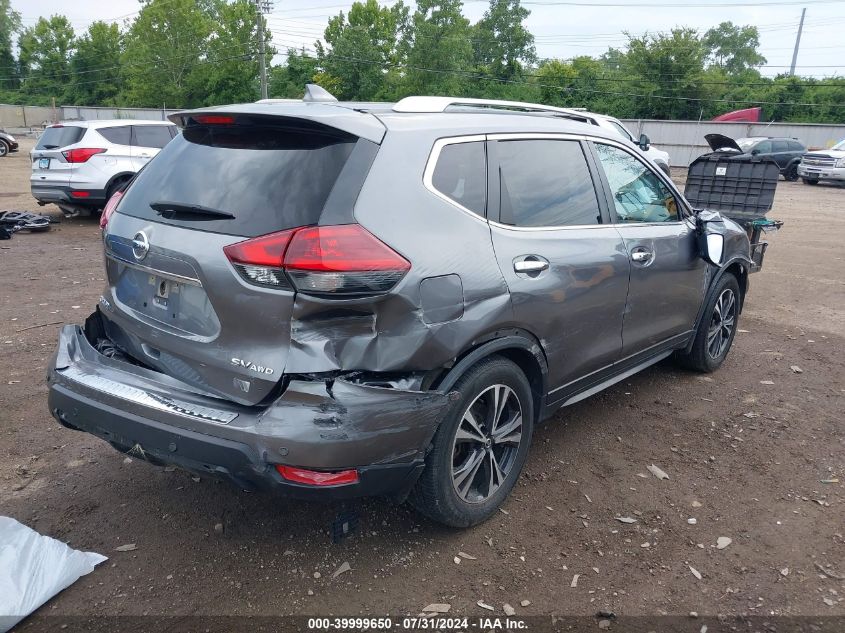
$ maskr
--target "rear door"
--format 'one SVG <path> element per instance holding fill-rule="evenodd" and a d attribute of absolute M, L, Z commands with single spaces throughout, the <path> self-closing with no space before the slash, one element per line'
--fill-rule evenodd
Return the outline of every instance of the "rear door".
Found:
<path fill-rule="evenodd" d="M 84 136 L 87 128 L 77 125 L 66 124 L 47 127 L 40 137 L 32 153 L 32 185 L 36 187 L 40 184 L 48 186 L 59 186 L 66 187 L 70 185 L 70 179 L 74 165 L 66 160 L 61 151 L 78 143 Z"/>
<path fill-rule="evenodd" d="M 286 229 L 317 224 L 330 193 L 335 190 L 351 209 L 364 176 L 343 176 L 351 166 L 358 138 L 329 127 L 304 121 L 281 123 L 284 119 L 269 118 L 229 125 L 193 124 L 166 146 L 129 187 L 105 229 L 108 287 L 102 309 L 110 337 L 138 360 L 212 394 L 245 404 L 257 404 L 270 394 L 282 378 L 290 345 L 291 313 L 296 294 L 284 272 L 273 265 L 281 263 Z M 279 234 L 279 249 L 271 250 L 262 245 L 253 255 L 265 265 L 238 265 L 227 258 L 224 247 L 269 234 Z M 354 193 L 343 195 L 343 187 L 354 188 Z M 169 136 L 166 126 L 156 128 Z"/>
<path fill-rule="evenodd" d="M 171 128 L 175 127 L 170 125 L 157 125 L 149 124 L 147 125 L 133 125 L 131 147 L 132 164 L 135 171 L 139 170 L 166 145 L 169 143 L 172 138 Z"/>
<path fill-rule="evenodd" d="M 772 140 L 772 158 L 778 165 L 782 169 L 786 168 L 793 158 L 793 154 L 790 149 L 789 144 L 787 140 L 781 140 Z"/>
<path fill-rule="evenodd" d="M 686 336 L 693 328 L 706 288 L 706 264 L 698 253 L 694 221 L 688 213 L 684 202 L 661 175 L 631 149 L 613 143 L 596 141 L 593 146 L 600 165 L 614 222 L 624 242 L 624 253 L 630 261 L 630 281 L 623 328 L 623 354 L 625 358 L 651 350 L 670 340 Z"/>
<path fill-rule="evenodd" d="M 491 183 L 491 233 L 498 263 L 509 288 L 516 322 L 529 328 L 541 341 L 549 361 L 549 384 L 553 394 L 569 384 L 618 360 L 622 350 L 622 322 L 628 285 L 629 263 L 620 235 L 609 223 L 605 201 L 596 192 L 597 175 L 585 152 L 585 144 L 580 138 L 563 135 L 498 135 L 488 137 Z"/>

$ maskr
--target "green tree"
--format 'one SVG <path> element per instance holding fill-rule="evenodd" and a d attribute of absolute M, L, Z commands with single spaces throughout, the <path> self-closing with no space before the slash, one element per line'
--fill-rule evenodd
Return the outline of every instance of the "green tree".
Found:
<path fill-rule="evenodd" d="M 738 26 L 729 21 L 722 23 L 706 32 L 703 39 L 703 44 L 711 62 L 729 74 L 738 74 L 744 71 L 766 63 L 766 58 L 759 54 L 759 32 L 756 26 Z"/>
<path fill-rule="evenodd" d="M 628 48 L 625 58 L 627 73 L 637 81 L 630 84 L 631 92 L 648 95 L 636 100 L 636 117 L 673 119 L 698 119 L 701 113 L 701 99 L 706 96 L 701 82 L 704 71 L 704 63 L 707 51 L 694 29 L 677 27 L 667 34 L 647 35 L 640 37 L 629 37 Z"/>
<path fill-rule="evenodd" d="M 66 95 L 68 102 L 80 105 L 114 105 L 121 89 L 120 61 L 122 50 L 121 35 L 117 24 L 108 24 L 98 20 L 90 25 L 86 33 L 76 40 L 74 53 L 70 61 L 70 80 Z"/>
<path fill-rule="evenodd" d="M 390 7 L 381 7 L 376 0 L 365 0 L 365 2 L 354 2 L 347 16 L 342 12 L 330 19 L 324 35 L 328 48 L 320 42 L 316 43 L 319 64 L 325 76 L 332 78 L 331 82 L 339 99 L 372 100 L 385 95 L 387 78 L 389 71 L 402 61 L 402 50 L 399 44 L 408 26 L 409 9 L 400 1 Z"/>
<path fill-rule="evenodd" d="M 306 84 L 315 82 L 314 78 L 317 73 L 318 60 L 314 56 L 307 54 L 305 50 L 288 49 L 285 64 L 275 66 L 270 70 L 269 89 L 269 96 L 277 98 L 302 98 Z"/>
<path fill-rule="evenodd" d="M 204 62 L 208 39 L 214 28 L 212 7 L 210 2 L 201 2 L 197 0 L 147 0 L 125 36 L 125 47 L 122 61 L 126 86 L 122 99 L 126 105 L 149 107 L 159 107 L 164 104 L 179 107 L 200 106 L 202 95 L 194 94 L 191 89 L 198 89 L 199 82 L 191 76 L 195 69 Z M 231 54 L 243 54 L 246 45 L 227 52 Z"/>
<path fill-rule="evenodd" d="M 494 77 L 502 79 L 512 79 L 521 75 L 525 66 L 535 63 L 537 59 L 533 36 L 524 25 L 525 20 L 531 13 L 521 5 L 520 0 L 490 0 L 490 5 L 481 20 L 474 26 L 472 40 L 476 64 Z"/>
<path fill-rule="evenodd" d="M 213 6 L 213 30 L 205 51 L 204 62 L 192 69 L 190 85 L 194 101 L 200 105 L 208 105 L 254 101 L 259 95 L 257 46 L 256 39 L 256 7 L 250 0 L 237 0 L 229 4 L 223 0 L 216 0 Z M 275 51 L 270 47 L 266 52 L 268 65 Z M 272 40 L 271 33 L 265 32 L 265 43 Z"/>
<path fill-rule="evenodd" d="M 16 61 L 13 54 L 13 43 L 14 35 L 21 29 L 21 17 L 19 13 L 11 9 L 10 0 L 0 0 L 0 88 L 15 89 L 18 85 L 18 70 Z"/>
<path fill-rule="evenodd" d="M 22 89 L 25 94 L 40 96 L 39 101 L 46 103 L 52 96 L 59 100 L 64 96 L 69 79 L 70 61 L 75 37 L 73 28 L 65 16 L 54 15 L 47 19 L 41 17 L 35 25 L 22 31 L 19 40 L 19 69 L 23 81 Z"/>
<path fill-rule="evenodd" d="M 408 55 L 407 70 L 402 88 L 405 92 L 414 94 L 455 95 L 474 94 L 472 81 L 466 76 L 471 67 L 473 53 L 469 21 L 462 14 L 462 4 L 460 0 L 418 0 L 417 7 L 412 19 L 411 43 Z"/>

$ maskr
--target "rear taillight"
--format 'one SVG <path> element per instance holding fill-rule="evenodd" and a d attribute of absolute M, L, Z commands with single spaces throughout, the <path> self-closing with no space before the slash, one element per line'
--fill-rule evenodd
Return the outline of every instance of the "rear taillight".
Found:
<path fill-rule="evenodd" d="M 89 160 L 94 155 L 106 152 L 106 149 L 102 148 L 77 148 L 63 151 L 62 154 L 68 163 L 83 163 Z"/>
<path fill-rule="evenodd" d="M 346 470 L 330 472 L 324 471 L 316 471 L 288 466 L 280 465 L 276 465 L 276 469 L 283 478 L 293 482 L 317 486 L 327 486 L 351 484 L 357 483 L 359 479 L 358 474 L 356 470 Z"/>
<path fill-rule="evenodd" d="M 118 203 L 123 196 L 123 191 L 116 191 L 107 202 L 101 214 L 100 223 L 99 223 L 101 230 L 105 230 L 108 222 L 111 216 L 114 212 Z"/>
<path fill-rule="evenodd" d="M 336 296 L 361 295 L 385 292 L 394 287 L 410 268 L 410 263 L 360 225 L 359 224 L 307 227 L 270 234 L 225 247 L 224 251 L 241 276 L 250 283 L 273 287 L 289 287 L 288 278 L 296 289 L 305 293 Z"/>

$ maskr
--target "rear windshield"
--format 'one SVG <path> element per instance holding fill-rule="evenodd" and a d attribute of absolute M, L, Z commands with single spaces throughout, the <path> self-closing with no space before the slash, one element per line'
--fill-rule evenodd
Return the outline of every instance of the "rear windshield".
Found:
<path fill-rule="evenodd" d="M 207 231 L 251 237 L 285 229 L 317 223 L 324 205 L 358 138 L 329 128 L 301 122 L 293 126 L 266 125 L 190 126 L 168 144 L 145 168 L 126 192 L 118 208 L 119 213 L 157 222 Z M 221 218 L 206 214 L 166 213 L 165 217 L 149 205 L 163 202 L 199 206 L 231 214 L 234 218 Z"/>
<path fill-rule="evenodd" d="M 85 128 L 77 126 L 64 126 L 60 127 L 47 127 L 40 137 L 35 149 L 40 149 L 45 150 L 61 148 L 77 143 L 81 139 L 85 132 Z"/>

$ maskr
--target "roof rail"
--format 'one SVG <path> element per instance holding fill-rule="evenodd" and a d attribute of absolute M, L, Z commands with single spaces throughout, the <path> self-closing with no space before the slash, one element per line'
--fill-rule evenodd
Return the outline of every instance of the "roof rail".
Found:
<path fill-rule="evenodd" d="M 401 99 L 392 107 L 393 111 L 407 113 L 438 113 L 445 112 L 447 108 L 454 106 L 465 106 L 486 108 L 515 110 L 523 112 L 547 112 L 582 119 L 586 118 L 583 113 L 573 109 L 562 108 L 540 104 L 512 101 L 456 97 L 420 96 L 412 96 Z"/>

